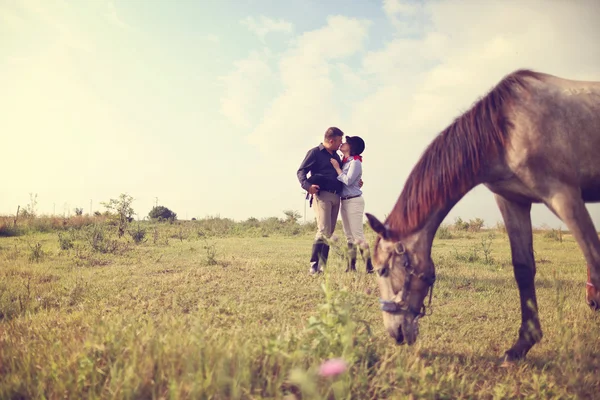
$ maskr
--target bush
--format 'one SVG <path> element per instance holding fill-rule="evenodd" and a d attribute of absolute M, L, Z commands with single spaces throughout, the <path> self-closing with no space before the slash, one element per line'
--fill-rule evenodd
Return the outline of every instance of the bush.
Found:
<path fill-rule="evenodd" d="M 61 250 L 68 250 L 72 248 L 73 248 L 74 242 L 74 238 L 73 231 L 69 231 L 71 232 L 67 236 L 67 234 L 62 232 L 58 232 L 58 236 L 59 244 Z"/>
<path fill-rule="evenodd" d="M 84 239 L 92 250 L 102 253 L 116 253 L 119 249 L 119 244 L 117 240 L 111 238 L 110 232 L 103 226 L 99 224 L 95 224 L 90 226 L 85 229 L 84 234 Z"/>
<path fill-rule="evenodd" d="M 496 224 L 495 229 L 499 232 L 504 233 L 508 232 L 506 230 L 506 227 L 503 221 L 498 221 Z"/>
<path fill-rule="evenodd" d="M 3 237 L 18 236 L 21 234 L 20 230 L 17 225 L 16 227 L 12 218 L 8 217 L 3 217 L 1 218 L 0 219 L 0 237 Z"/>
<path fill-rule="evenodd" d="M 146 234 L 146 229 L 141 228 L 139 221 L 138 224 L 137 229 L 132 230 L 128 230 L 129 233 L 131 237 L 136 244 L 140 244 L 145 242 L 147 241 Z"/>
<path fill-rule="evenodd" d="M 294 210 L 284 210 L 283 212 L 286 217 L 286 222 L 294 224 L 298 222 L 301 217 L 300 213 Z"/>
<path fill-rule="evenodd" d="M 42 249 L 41 244 L 42 243 L 38 242 L 34 245 L 31 245 L 29 242 L 28 244 L 30 248 L 29 261 L 32 262 L 40 262 L 43 257 L 45 253 Z"/>
<path fill-rule="evenodd" d="M 545 239 L 546 238 L 553 239 L 560 242 L 561 244 L 563 241 L 563 233 L 561 228 L 560 227 L 557 229 L 552 229 L 544 234 Z"/>
<path fill-rule="evenodd" d="M 436 233 L 435 237 L 439 239 L 452 239 L 453 237 L 452 233 L 450 231 L 449 227 L 445 225 L 441 225 L 438 229 Z"/>
<path fill-rule="evenodd" d="M 166 207 L 162 206 L 154 206 L 148 215 L 151 220 L 163 221 L 167 221 L 174 222 L 177 218 L 177 214 L 172 211 Z"/>
<path fill-rule="evenodd" d="M 464 231 L 468 230 L 469 226 L 469 225 L 467 222 L 463 221 L 461 217 L 457 217 L 455 220 L 454 226 L 455 230 L 460 231 Z"/>
<path fill-rule="evenodd" d="M 260 227 L 260 222 L 257 218 L 253 217 L 249 217 L 243 224 L 245 227 L 253 228 L 251 227 L 256 228 Z"/>
<path fill-rule="evenodd" d="M 100 202 L 107 210 L 112 221 L 118 228 L 118 237 L 122 237 L 125 233 L 127 226 L 133 219 L 135 212 L 131 206 L 133 200 L 132 196 L 125 194 L 121 194 L 118 199 L 110 199 L 109 202 Z"/>
<path fill-rule="evenodd" d="M 479 232 L 483 226 L 484 225 L 484 221 L 480 218 L 473 219 L 471 219 L 468 224 L 468 230 L 471 232 Z"/>
<path fill-rule="evenodd" d="M 458 231 L 462 231 L 479 232 L 484 224 L 483 219 L 479 218 L 472 219 L 467 222 L 463 221 L 461 217 L 456 217 L 454 225 L 454 229 Z"/>

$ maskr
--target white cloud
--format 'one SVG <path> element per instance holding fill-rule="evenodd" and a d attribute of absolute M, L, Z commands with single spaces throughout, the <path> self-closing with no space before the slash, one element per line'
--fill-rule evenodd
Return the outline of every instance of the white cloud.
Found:
<path fill-rule="evenodd" d="M 257 145 L 264 153 L 288 148 L 290 137 L 294 138 L 295 143 L 301 148 L 318 143 L 327 127 L 339 124 L 340 117 L 334 85 L 331 75 L 334 62 L 355 54 L 363 47 L 370 23 L 366 21 L 338 16 L 328 17 L 328 24 L 323 28 L 305 33 L 294 41 L 294 47 L 282 56 L 279 65 L 280 79 L 284 86 L 284 90 L 263 113 L 262 120 L 255 128 L 249 137 L 250 142 Z"/>
<path fill-rule="evenodd" d="M 399 38 L 388 43 L 381 49 L 368 52 L 362 61 L 363 72 L 376 82 L 382 83 L 386 84 L 391 81 L 406 81 L 406 77 L 417 75 L 429 69 L 430 67 L 438 64 L 449 55 L 449 44 L 452 40 L 449 34 L 437 32 L 430 32 L 423 35 L 422 39 L 415 39 Z"/>
<path fill-rule="evenodd" d="M 388 17 L 394 17 L 399 14 L 408 15 L 414 15 L 418 12 L 419 8 L 419 4 L 411 3 L 406 1 L 398 0 L 383 0 L 383 7 L 385 12 Z"/>
<path fill-rule="evenodd" d="M 270 79 L 273 73 L 267 61 L 267 57 L 254 51 L 248 58 L 236 61 L 234 64 L 234 71 L 227 75 L 219 78 L 220 82 L 224 84 L 225 93 L 221 100 L 221 111 L 234 125 L 248 130 L 251 126 L 256 114 L 261 111 L 256 109 L 259 105 L 259 100 L 262 96 L 261 90 L 264 83 Z"/>
<path fill-rule="evenodd" d="M 13 32 L 18 32 L 25 28 L 26 24 L 23 18 L 16 13 L 11 9 L 4 5 L 0 5 L 0 26 Z"/>
<path fill-rule="evenodd" d="M 114 25 L 121 28 L 131 30 L 132 26 L 125 22 L 119 14 L 113 1 L 110 1 L 107 3 L 108 9 L 106 16 L 109 22 Z"/>
<path fill-rule="evenodd" d="M 93 53 L 94 47 L 83 29 L 79 27 L 78 19 L 70 5 L 63 0 L 57 1 L 50 8 L 48 3 L 37 0 L 24 0 L 18 3 L 24 19 L 30 24 L 42 25 L 50 29 L 57 36 L 57 45 L 80 51 L 87 53 Z"/>
<path fill-rule="evenodd" d="M 359 93 L 363 93 L 368 90 L 368 82 L 362 77 L 360 72 L 357 72 L 348 65 L 344 63 L 340 62 L 335 65 L 338 73 L 339 73 L 346 88 Z"/>
<path fill-rule="evenodd" d="M 340 16 L 331 16 L 327 18 L 327 25 L 320 29 L 307 32 L 300 36 L 296 42 L 296 48 L 291 51 L 301 53 L 303 57 L 309 57 L 322 58 L 326 60 L 338 59 L 352 55 L 362 48 L 366 39 L 371 22 L 367 20 L 362 20 Z"/>
<path fill-rule="evenodd" d="M 220 38 L 216 35 L 214 34 L 208 34 L 202 37 L 206 41 L 211 43 L 216 44 L 220 42 Z"/>
<path fill-rule="evenodd" d="M 265 36 L 270 33 L 276 32 L 280 32 L 288 34 L 292 33 L 293 29 L 293 25 L 291 23 L 281 19 L 277 20 L 272 19 L 262 15 L 257 18 L 249 16 L 242 20 L 240 22 L 245 26 L 252 32 L 258 36 L 262 40 L 264 40 Z"/>
<path fill-rule="evenodd" d="M 403 35 L 412 35 L 421 33 L 424 27 L 425 20 L 424 17 L 424 3 L 420 2 L 401 0 L 383 0 L 383 10 L 390 21 L 396 28 L 399 33 Z"/>

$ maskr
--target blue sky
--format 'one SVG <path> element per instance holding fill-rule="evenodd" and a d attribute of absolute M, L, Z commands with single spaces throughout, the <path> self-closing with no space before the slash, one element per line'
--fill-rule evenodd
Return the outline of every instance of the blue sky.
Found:
<path fill-rule="evenodd" d="M 414 163 L 430 140 L 501 78 L 517 68 L 530 68 L 574 79 L 600 80 L 599 3 L 594 1 L 397 1 L 230 1 L 96 0 L 67 2 L 60 0 L 0 0 L 0 111 L 2 187 L 0 191 L 0 214 L 9 214 L 29 202 L 29 193 L 37 194 L 39 213 L 72 212 L 75 207 L 102 209 L 99 203 L 126 193 L 134 196 L 134 208 L 142 219 L 157 201 L 177 212 L 181 219 L 217 215 L 238 220 L 280 216 L 289 208 L 304 214 L 304 197 L 294 174 L 308 148 L 317 145 L 328 126 L 338 126 L 348 134 L 365 138 L 364 171 L 366 210 L 382 217 L 391 210 Z M 467 195 L 451 212 L 447 221 L 480 217 L 492 226 L 500 217 L 491 195 L 482 186 Z M 534 224 L 562 225 L 556 218 L 540 206 L 534 208 Z M 598 206 L 589 206 L 596 222 L 600 222 Z"/>

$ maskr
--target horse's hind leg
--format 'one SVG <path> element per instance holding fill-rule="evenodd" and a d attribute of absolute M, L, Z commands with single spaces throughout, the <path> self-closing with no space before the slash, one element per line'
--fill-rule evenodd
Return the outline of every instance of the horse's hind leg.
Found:
<path fill-rule="evenodd" d="M 586 303 L 594 310 L 600 310 L 600 241 L 597 233 L 591 218 L 579 191 L 570 187 L 563 187 L 561 192 L 557 191 L 546 201 L 546 205 L 565 223 L 577 242 L 582 251 L 587 263 L 588 273 L 588 281 L 586 287 Z"/>
<path fill-rule="evenodd" d="M 514 274 L 519 291 L 522 319 L 518 338 L 514 345 L 505 353 L 505 361 L 512 361 L 524 358 L 529 350 L 542 339 L 542 332 L 538 314 L 538 310 L 534 280 L 536 272 L 535 261 L 533 251 L 533 242 L 530 212 L 532 203 L 523 204 L 510 201 L 499 195 L 495 195 L 496 201 L 502 214 L 510 242 Z"/>

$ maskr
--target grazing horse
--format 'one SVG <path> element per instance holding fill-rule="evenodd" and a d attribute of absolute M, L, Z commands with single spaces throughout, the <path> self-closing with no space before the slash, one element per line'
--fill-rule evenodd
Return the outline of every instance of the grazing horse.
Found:
<path fill-rule="evenodd" d="M 392 211 L 383 223 L 367 212 L 368 223 L 377 234 L 374 249 L 374 262 L 377 267 L 384 323 L 389 333 L 399 343 L 414 344 L 418 334 L 418 319 L 425 315 L 425 301 L 428 295 L 430 304 L 435 278 L 435 267 L 431 258 L 432 243 L 437 229 L 454 205 L 475 186 L 482 184 L 492 191 L 503 218 L 510 242 L 515 279 L 519 290 L 522 319 L 517 341 L 503 355 L 506 361 L 521 360 L 542 337 L 537 304 L 534 278 L 536 273 L 530 212 L 532 203 L 543 203 L 566 224 L 585 256 L 588 270 L 586 300 L 591 309 L 598 310 L 600 306 L 600 240 L 584 203 L 600 201 L 600 82 L 575 81 L 528 70 L 518 70 L 504 77 L 490 92 L 454 121 L 432 141 L 412 170 Z"/>

